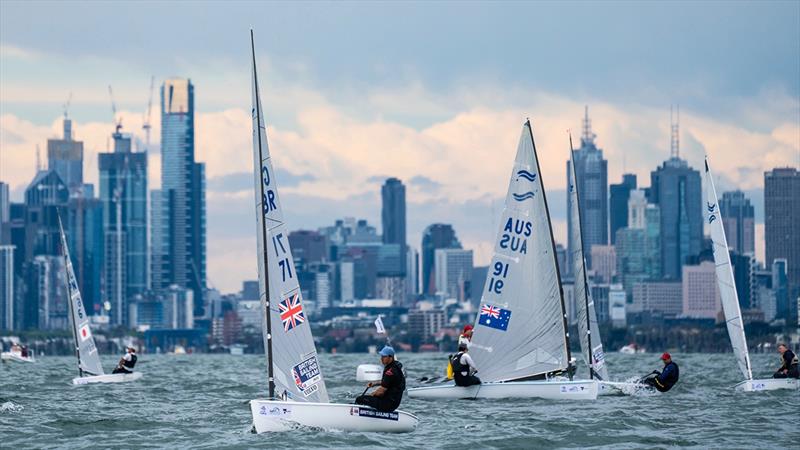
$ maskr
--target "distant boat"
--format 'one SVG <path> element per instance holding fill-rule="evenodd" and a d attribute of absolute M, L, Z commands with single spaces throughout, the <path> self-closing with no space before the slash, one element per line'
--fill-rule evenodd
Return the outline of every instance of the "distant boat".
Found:
<path fill-rule="evenodd" d="M 259 291 L 264 319 L 263 336 L 267 359 L 268 387 L 268 399 L 250 400 L 254 430 L 258 433 L 277 431 L 292 431 L 299 425 L 317 428 L 347 431 L 391 432 L 409 432 L 416 428 L 419 419 L 403 411 L 382 412 L 363 405 L 330 403 L 328 394 L 315 347 L 308 318 L 305 311 L 296 274 L 273 169 L 262 112 L 256 68 L 253 37 L 251 32 L 252 66 L 252 116 L 259 284 Z"/>
<path fill-rule="evenodd" d="M 75 345 L 76 355 L 78 362 L 79 377 L 73 379 L 73 385 L 81 385 L 99 383 L 112 383 L 127 382 L 137 380 L 143 376 L 141 372 L 135 372 L 128 374 L 105 374 L 103 370 L 93 336 L 90 328 L 88 315 L 84 307 L 71 260 L 63 228 L 59 216 L 59 227 L 62 251 L 64 257 L 67 277 L 67 288 L 69 300 L 69 311 L 70 323 Z"/>
<path fill-rule="evenodd" d="M 716 275 L 725 319 L 734 354 L 741 372 L 745 380 L 736 385 L 734 389 L 747 392 L 786 389 L 800 389 L 800 380 L 788 378 L 780 379 L 753 379 L 752 368 L 749 356 L 744 327 L 730 259 L 729 250 L 722 219 L 718 206 L 718 199 L 708 163 L 707 157 L 705 163 L 706 191 L 706 199 L 707 203 L 704 208 L 713 244 L 712 248 L 716 267 Z"/>
<path fill-rule="evenodd" d="M 187 352 L 184 346 L 180 345 L 175 345 L 172 351 L 167 353 L 170 355 L 185 355 L 188 353 Z"/>
<path fill-rule="evenodd" d="M 31 363 L 35 362 L 35 358 L 33 352 L 30 352 L 27 356 L 23 356 L 22 348 L 13 347 L 8 351 L 0 353 L 0 359 L 3 362 L 18 362 Z"/>
<path fill-rule="evenodd" d="M 244 350 L 245 346 L 240 344 L 234 344 L 229 347 L 229 352 L 231 355 L 240 356 L 244 355 Z"/>
<path fill-rule="evenodd" d="M 477 315 L 469 351 L 478 368 L 482 384 L 466 387 L 457 386 L 451 382 L 409 389 L 409 397 L 429 399 L 538 398 L 566 400 L 594 400 L 598 393 L 598 384 L 593 380 L 572 381 L 571 374 L 573 369 L 563 295 L 549 213 L 531 126 L 528 120 L 523 127 L 511 173 L 505 206 L 502 212 L 490 270 L 481 297 L 481 307 Z"/>
<path fill-rule="evenodd" d="M 643 348 L 634 343 L 626 345 L 622 346 L 619 350 L 619 353 L 626 354 L 641 354 L 646 353 L 646 349 Z"/>

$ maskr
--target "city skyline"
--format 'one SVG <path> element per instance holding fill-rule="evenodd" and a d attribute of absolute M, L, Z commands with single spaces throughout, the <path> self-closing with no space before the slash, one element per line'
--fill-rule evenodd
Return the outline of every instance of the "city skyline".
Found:
<path fill-rule="evenodd" d="M 475 250 L 476 265 L 488 263 L 506 176 L 512 160 L 518 126 L 529 116 L 532 120 L 558 241 L 566 245 L 565 183 L 564 164 L 569 155 L 565 129 L 579 130 L 584 105 L 588 103 L 598 144 L 608 161 L 608 184 L 619 183 L 623 172 L 632 172 L 646 186 L 650 171 L 669 157 L 669 103 L 681 103 L 682 156 L 698 171 L 706 151 L 713 162 L 720 192 L 742 188 L 756 207 L 756 251 L 763 258 L 763 173 L 776 167 L 797 166 L 800 155 L 800 103 L 798 99 L 798 45 L 800 6 L 784 4 L 777 12 L 735 6 L 726 16 L 730 24 L 712 23 L 722 35 L 731 34 L 750 15 L 786 24 L 753 47 L 737 46 L 689 29 L 688 35 L 707 39 L 699 50 L 682 49 L 685 59 L 669 57 L 675 67 L 651 78 L 653 68 L 632 67 L 639 56 L 637 45 L 624 46 L 624 56 L 609 60 L 621 69 L 611 70 L 601 61 L 609 52 L 598 49 L 587 57 L 597 70 L 557 82 L 550 67 L 586 32 L 580 31 L 561 47 L 546 49 L 534 42 L 530 50 L 547 68 L 530 81 L 508 71 L 501 58 L 482 51 L 473 66 L 461 51 L 453 54 L 459 74 L 430 63 L 430 52 L 421 51 L 422 43 L 396 29 L 400 19 L 429 21 L 413 8 L 401 9 L 401 17 L 391 22 L 385 44 L 395 49 L 404 37 L 420 55 L 402 51 L 399 63 L 383 67 L 371 57 L 362 65 L 346 54 L 346 70 L 309 48 L 310 41 L 288 42 L 295 34 L 281 27 L 269 32 L 264 24 L 243 24 L 242 6 L 222 15 L 220 28 L 211 32 L 208 69 L 197 63 L 203 52 L 161 30 L 141 38 L 175 43 L 148 54 L 129 52 L 128 74 L 112 67 L 118 53 L 80 40 L 82 31 L 53 27 L 46 42 L 14 26 L 14 17 L 36 7 L 3 6 L 0 57 L 3 84 L 0 90 L 0 179 L 10 183 L 12 201 L 18 201 L 35 174 L 36 144 L 45 150 L 47 139 L 60 136 L 63 104 L 71 91 L 75 92 L 70 109 L 75 139 L 84 141 L 84 179 L 98 187 L 97 153 L 111 151 L 108 141 L 113 129 L 106 89 L 109 83 L 115 86 L 124 130 L 144 141 L 141 127 L 151 73 L 159 84 L 174 73 L 192 79 L 197 88 L 196 160 L 206 163 L 208 190 L 208 281 L 224 291 L 238 289 L 241 280 L 255 278 L 251 203 L 252 187 L 246 32 L 250 26 L 265 35 L 265 114 L 290 229 L 316 229 L 346 215 L 380 223 L 380 186 L 387 177 L 399 177 L 407 187 L 407 242 L 419 250 L 423 228 L 435 222 L 452 223 L 465 248 Z M 560 13 L 549 7 L 521 8 L 536 17 L 565 14 L 586 25 L 590 8 L 570 8 Z M 775 71 L 767 76 L 757 68 L 739 71 L 741 64 L 722 72 L 718 58 L 732 55 Z M 150 189 L 158 189 L 161 176 L 160 146 L 153 144 L 148 163 Z M 685 14 L 670 12 L 651 35 L 641 30 L 645 42 L 670 32 L 664 21 L 681 19 Z M 631 87 L 632 95 L 608 88 L 624 68 L 622 80 L 648 80 Z M 510 56 L 519 48 L 509 43 L 510 37 L 494 38 L 509 49 L 498 54 Z M 162 124 L 153 120 L 151 143 L 158 143 Z M 482 8 L 469 7 L 459 17 L 474 20 Z M 24 76 L 39 68 L 55 74 L 55 78 Z M 656 45 L 655 55 L 669 55 L 670 45 Z M 336 73 L 328 87 L 319 83 L 324 73 Z M 620 45 L 619 34 L 612 34 L 603 43 Z M 61 40 L 75 44 L 71 50 L 51 41 Z M 494 26 L 511 13 L 491 16 Z M 77 21 L 97 19 L 104 7 L 86 17 Z M 83 82 L 66 71 L 89 74 Z M 281 5 L 275 8 L 278 19 L 288 14 Z M 542 37 L 556 36 L 551 28 L 543 27 Z M 444 22 L 443 29 L 458 29 L 457 22 Z M 364 15 L 377 14 L 378 7 L 362 9 Z M 190 12 L 208 19 L 214 12 Z M 146 11 L 130 11 L 139 21 Z M 697 59 L 702 50 L 715 56 Z M 489 74 L 479 63 L 493 64 Z M 353 53 L 368 54 L 359 45 Z M 354 31 L 361 36 L 371 27 Z M 311 21 L 321 20 L 313 10 Z"/>

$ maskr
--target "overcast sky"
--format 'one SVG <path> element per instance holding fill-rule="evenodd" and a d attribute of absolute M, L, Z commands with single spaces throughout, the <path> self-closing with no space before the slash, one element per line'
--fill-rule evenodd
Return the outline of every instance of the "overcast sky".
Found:
<path fill-rule="evenodd" d="M 566 128 L 579 134 L 584 105 L 589 106 L 596 139 L 609 161 L 609 181 L 618 183 L 624 170 L 638 174 L 641 185 L 649 185 L 649 172 L 669 156 L 670 104 L 681 104 L 681 154 L 698 170 L 707 152 L 721 191 L 739 187 L 749 193 L 760 212 L 764 169 L 800 164 L 800 2 L 698 2 L 374 3 L 140 2 L 128 4 L 93 2 L 20 2 L 0 1 L 0 180 L 10 183 L 16 201 L 34 175 L 37 145 L 46 149 L 46 139 L 60 134 L 63 105 L 72 91 L 69 113 L 78 139 L 85 140 L 85 178 L 97 183 L 97 152 L 106 151 L 113 128 L 108 88 L 111 83 L 124 128 L 141 140 L 151 75 L 156 79 L 149 167 L 151 188 L 160 185 L 158 86 L 168 76 L 190 77 L 196 86 L 196 158 L 207 163 L 209 282 L 226 292 L 238 289 L 241 280 L 256 278 L 252 197 L 249 29 L 254 28 L 265 113 L 289 228 L 316 228 L 346 215 L 366 218 L 380 228 L 380 183 L 386 176 L 397 176 L 407 183 L 409 244 L 418 247 L 422 228 L 435 221 L 452 223 L 465 246 L 476 250 L 476 262 L 487 263 L 521 125 L 528 116 L 532 120 L 558 240 L 564 242 Z M 759 224 L 757 248 L 763 253 L 763 226 Z"/>

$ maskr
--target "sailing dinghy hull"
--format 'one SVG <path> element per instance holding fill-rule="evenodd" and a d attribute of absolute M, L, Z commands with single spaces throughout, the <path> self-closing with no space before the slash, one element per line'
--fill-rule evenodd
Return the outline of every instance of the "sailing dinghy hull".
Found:
<path fill-rule="evenodd" d="M 134 372 L 129 374 L 107 374 L 95 376 L 78 377 L 73 379 L 73 385 L 80 385 L 104 383 L 116 383 L 129 382 L 141 379 L 144 373 L 140 372 Z"/>
<path fill-rule="evenodd" d="M 426 399 L 479 399 L 524 398 L 537 398 L 557 400 L 593 400 L 597 398 L 598 392 L 598 382 L 589 380 L 581 381 L 555 381 L 489 382 L 467 387 L 461 387 L 450 384 L 436 386 L 412 388 L 408 390 L 409 398 Z"/>
<path fill-rule="evenodd" d="M 254 429 L 256 433 L 288 431 L 299 426 L 313 427 L 329 430 L 370 432 L 411 432 L 417 427 L 418 418 L 411 414 L 400 411 L 385 413 L 363 405 L 263 400 L 258 399 L 250 401 Z"/>
<path fill-rule="evenodd" d="M 779 390 L 786 389 L 800 389 L 800 380 L 788 378 L 781 379 L 762 379 L 746 380 L 734 386 L 737 391 L 751 392 Z"/>
<path fill-rule="evenodd" d="M 2 352 L 0 358 L 4 362 L 10 361 L 32 363 L 36 360 L 32 357 L 24 357 L 17 353 L 13 352 Z"/>

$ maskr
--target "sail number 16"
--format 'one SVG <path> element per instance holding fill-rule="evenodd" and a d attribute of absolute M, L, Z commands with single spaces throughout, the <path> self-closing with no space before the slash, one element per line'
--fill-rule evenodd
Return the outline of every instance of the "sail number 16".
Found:
<path fill-rule="evenodd" d="M 492 277 L 490 277 L 488 285 L 488 291 L 497 294 L 501 294 L 504 286 L 504 281 L 506 278 L 508 273 L 509 265 L 508 263 L 503 263 L 497 260 L 493 267 Z"/>

